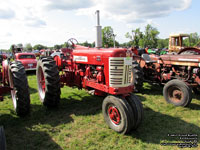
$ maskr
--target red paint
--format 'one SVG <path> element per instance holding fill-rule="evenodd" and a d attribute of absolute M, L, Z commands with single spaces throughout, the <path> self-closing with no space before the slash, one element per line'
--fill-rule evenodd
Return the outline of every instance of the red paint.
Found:
<path fill-rule="evenodd" d="M 110 106 L 108 109 L 108 113 L 110 118 L 113 123 L 117 125 L 120 124 L 121 118 L 119 111 L 115 106 Z"/>
<path fill-rule="evenodd" d="M 16 53 L 15 56 L 15 60 L 20 61 L 24 66 L 25 70 L 36 70 L 37 62 L 37 60 L 34 53 Z"/>
<path fill-rule="evenodd" d="M 127 57 L 127 53 L 129 53 L 130 57 L 132 57 L 132 52 L 124 48 L 99 48 L 101 49 L 96 48 L 92 48 L 76 45 L 74 45 L 75 49 L 65 48 L 63 48 L 60 50 L 62 54 L 63 58 L 57 58 L 59 57 L 54 58 L 54 59 L 59 67 L 62 63 L 64 70 L 63 68 L 60 82 L 61 80 L 61 85 L 76 86 L 81 89 L 81 88 L 90 89 L 94 89 L 96 95 L 105 95 L 105 93 L 108 93 L 114 95 L 121 95 L 126 94 L 132 92 L 133 88 L 133 86 L 118 87 L 110 87 L 109 84 L 109 58 L 114 57 L 120 57 L 124 58 Z"/>

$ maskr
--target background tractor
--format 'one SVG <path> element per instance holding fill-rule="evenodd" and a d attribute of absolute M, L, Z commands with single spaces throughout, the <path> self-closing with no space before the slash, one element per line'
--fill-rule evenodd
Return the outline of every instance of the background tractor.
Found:
<path fill-rule="evenodd" d="M 96 48 L 90 48 L 82 46 L 76 44 L 78 41 L 72 38 L 67 41 L 69 47 L 63 49 L 59 52 L 54 53 L 49 57 L 41 57 L 38 61 L 36 73 L 37 74 L 38 88 L 40 99 L 43 104 L 48 107 L 56 106 L 59 102 L 60 98 L 60 87 L 66 85 L 71 87 L 75 86 L 81 89 L 85 89 L 89 91 L 93 91 L 94 95 L 102 96 L 106 96 L 102 104 L 102 108 L 104 119 L 108 126 L 117 132 L 124 134 L 129 132 L 130 130 L 135 129 L 139 126 L 143 117 L 143 107 L 140 101 L 136 96 L 132 94 L 133 88 L 131 84 L 132 58 L 132 52 L 126 49 L 120 48 L 101 48 L 102 43 L 101 40 L 101 28 L 99 18 L 99 11 L 97 11 L 97 24 L 96 29 L 97 33 Z"/>
<path fill-rule="evenodd" d="M 15 54 L 19 52 L 22 52 L 22 48 L 14 45 L 12 45 L 12 54 L 14 57 L 14 61 L 10 61 L 10 58 L 6 59 L 2 61 L 2 68 L 0 74 L 1 83 L 0 90 L 0 99 L 2 102 L 3 98 L 3 94 L 5 94 L 9 92 L 11 92 L 13 103 L 14 108 L 17 114 L 17 115 L 22 116 L 26 115 L 29 111 L 30 105 L 30 96 L 28 86 L 27 78 L 26 73 L 24 67 L 21 62 L 15 60 Z"/>
<path fill-rule="evenodd" d="M 187 34 L 172 34 L 171 36 L 170 34 L 169 41 L 169 53 L 173 53 L 173 52 L 181 54 L 181 53 L 185 54 L 183 53 L 192 53 L 200 51 L 200 49 L 197 47 L 188 47 L 185 45 L 184 44 L 184 40 L 185 38 L 189 38 L 189 35 Z"/>
<path fill-rule="evenodd" d="M 199 92 L 200 80 L 200 56 L 197 52 L 195 56 L 193 52 L 193 54 L 169 54 L 160 56 L 156 55 L 151 55 L 143 54 L 142 57 L 134 56 L 139 58 L 138 59 L 138 63 L 139 62 L 144 74 L 144 80 L 150 83 L 155 83 L 164 84 L 163 93 L 164 96 L 166 101 L 173 104 L 177 106 L 187 106 L 191 103 L 192 97 L 192 88 L 195 92 Z"/>
<path fill-rule="evenodd" d="M 2 67 L 0 73 L 0 78 L 1 82 L 0 89 L 0 100 L 3 101 L 3 95 L 8 93 L 11 92 L 12 102 L 13 100 L 13 105 L 17 115 L 20 116 L 24 116 L 29 113 L 30 107 L 30 98 L 28 85 L 26 73 L 24 67 L 21 62 L 17 61 L 10 61 L 9 57 L 8 59 L 4 59 L 2 62 Z M 0 127 L 0 149 L 2 150 L 6 149 L 5 138 L 3 127 Z M 21 48 L 14 45 L 12 47 L 12 51 L 13 57 L 17 52 L 21 52 Z"/>

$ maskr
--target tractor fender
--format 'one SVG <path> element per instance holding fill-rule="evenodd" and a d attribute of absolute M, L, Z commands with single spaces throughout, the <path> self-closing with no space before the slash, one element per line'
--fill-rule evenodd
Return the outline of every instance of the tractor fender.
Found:
<path fill-rule="evenodd" d="M 2 63 L 2 79 L 4 86 L 7 82 L 8 85 L 9 81 L 8 73 L 9 69 L 9 61 L 8 60 L 4 60 Z"/>
<path fill-rule="evenodd" d="M 63 57 L 61 52 L 54 52 L 56 53 L 52 53 L 51 56 L 54 60 L 55 62 L 56 60 L 56 66 L 57 64 L 58 68 L 62 68 L 63 65 L 62 61 L 62 57 Z"/>
<path fill-rule="evenodd" d="M 196 53 L 200 54 L 200 48 L 194 47 L 189 47 L 185 48 L 179 51 L 178 54 L 180 54 L 184 52 L 189 51 L 198 52 Z"/>

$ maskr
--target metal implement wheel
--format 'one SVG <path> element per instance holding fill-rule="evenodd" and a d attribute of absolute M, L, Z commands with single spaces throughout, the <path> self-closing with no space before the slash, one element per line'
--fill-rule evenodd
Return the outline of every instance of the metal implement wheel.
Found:
<path fill-rule="evenodd" d="M 140 92 L 143 86 L 144 76 L 143 70 L 142 69 L 139 64 L 135 61 L 134 63 L 133 61 L 131 76 L 131 82 L 133 86 L 134 84 L 134 92 Z"/>
<path fill-rule="evenodd" d="M 53 57 L 44 57 L 40 59 L 39 58 L 37 65 L 36 73 L 38 86 L 38 91 L 40 99 L 43 104 L 44 105 L 48 107 L 56 106 L 59 103 L 60 99 L 60 80 L 58 68 L 56 65 L 55 61 L 51 58 Z"/>
<path fill-rule="evenodd" d="M 137 129 L 141 123 L 144 117 L 143 106 L 139 98 L 133 94 L 130 94 L 130 96 L 127 96 L 126 99 L 132 108 L 134 117 L 135 119 L 134 123 L 135 121 L 135 124 L 133 125 L 133 129 Z"/>
<path fill-rule="evenodd" d="M 29 114 L 30 108 L 30 97 L 29 90 L 26 73 L 24 67 L 22 63 L 18 61 L 15 61 L 10 63 L 8 72 L 9 80 L 10 87 L 14 89 L 12 91 L 11 89 L 11 94 L 13 102 L 13 105 L 16 112 L 18 116 L 25 116 L 28 112 Z"/>
<path fill-rule="evenodd" d="M 0 150 L 6 150 L 6 140 L 5 136 L 4 129 L 1 125 L 0 128 Z"/>
<path fill-rule="evenodd" d="M 102 109 L 104 117 L 105 122 L 107 123 L 109 127 L 115 131 L 123 134 L 128 133 L 131 129 L 133 125 L 134 118 L 132 110 L 130 106 L 126 101 L 126 100 L 120 97 L 112 96 L 107 96 L 104 100 L 103 102 Z"/>
<path fill-rule="evenodd" d="M 183 81 L 176 79 L 170 81 L 164 86 L 163 90 L 163 94 L 165 98 L 165 100 L 169 103 L 171 103 L 177 106 L 184 106 L 184 107 L 189 105 L 191 103 L 192 97 L 192 92 L 190 87 L 188 87 L 188 85 Z"/>

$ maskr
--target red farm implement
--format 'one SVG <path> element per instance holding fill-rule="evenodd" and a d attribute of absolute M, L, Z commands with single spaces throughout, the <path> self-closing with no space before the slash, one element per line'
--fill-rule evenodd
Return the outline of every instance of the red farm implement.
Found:
<path fill-rule="evenodd" d="M 102 96 L 107 96 L 104 100 L 102 105 L 102 109 L 105 121 L 108 125 L 111 128 L 117 132 L 124 134 L 129 132 L 132 129 L 136 129 L 140 124 L 142 119 L 143 113 L 143 109 L 142 105 L 140 101 L 137 97 L 132 94 L 133 88 L 131 84 L 132 60 L 132 52 L 126 49 L 120 48 L 101 48 L 101 27 L 99 24 L 99 11 L 97 11 L 97 37 L 96 48 L 91 48 L 85 47 L 75 44 L 77 41 L 73 39 L 68 40 L 69 47 L 62 49 L 61 52 L 57 52 L 53 53 L 50 57 L 41 57 L 37 65 L 37 71 L 36 69 L 38 84 L 38 88 L 40 99 L 44 105 L 49 107 L 54 106 L 58 104 L 60 99 L 60 88 L 66 85 L 71 87 L 75 86 L 80 89 L 93 90 L 95 95 Z"/>

